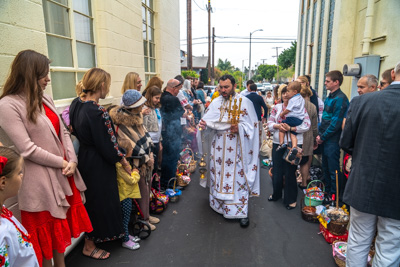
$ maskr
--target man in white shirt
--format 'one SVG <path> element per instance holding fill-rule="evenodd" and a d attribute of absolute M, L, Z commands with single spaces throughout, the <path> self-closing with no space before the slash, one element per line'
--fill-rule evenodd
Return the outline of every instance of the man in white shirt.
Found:
<path fill-rule="evenodd" d="M 242 91 L 240 94 L 243 96 L 246 96 L 251 93 L 250 86 L 250 85 L 255 83 L 254 82 L 253 80 L 248 80 L 246 83 L 246 85 L 247 89 Z"/>

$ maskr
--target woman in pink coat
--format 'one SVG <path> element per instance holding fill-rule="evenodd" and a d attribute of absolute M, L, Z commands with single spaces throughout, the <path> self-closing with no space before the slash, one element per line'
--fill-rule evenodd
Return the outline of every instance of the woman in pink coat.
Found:
<path fill-rule="evenodd" d="M 51 259 L 53 258 L 55 266 L 65 266 L 64 257 L 65 248 L 71 244 L 71 237 L 77 237 L 83 232 L 92 232 L 92 226 L 85 208 L 83 204 L 86 187 L 77 169 L 77 159 L 68 132 L 63 125 L 51 98 L 43 93 L 49 81 L 49 60 L 46 56 L 31 50 L 26 50 L 19 52 L 12 64 L 10 74 L 4 86 L 2 95 L 0 97 L 0 125 L 11 140 L 24 159 L 25 165 L 24 177 L 18 197 L 22 223 L 29 233 L 36 255 L 41 266 L 52 266 Z"/>

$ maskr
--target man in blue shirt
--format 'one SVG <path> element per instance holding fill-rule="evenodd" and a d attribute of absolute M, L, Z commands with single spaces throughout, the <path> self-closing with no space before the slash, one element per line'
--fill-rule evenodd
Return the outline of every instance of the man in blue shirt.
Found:
<path fill-rule="evenodd" d="M 319 129 L 319 134 L 316 139 L 318 144 L 322 147 L 322 166 L 325 183 L 326 192 L 328 193 L 328 201 L 331 201 L 331 196 L 336 193 L 336 170 L 340 175 L 340 164 L 339 160 L 340 156 L 340 152 L 339 141 L 342 130 L 342 122 L 346 115 L 349 104 L 347 96 L 341 91 L 340 87 L 343 81 L 343 76 L 340 71 L 334 70 L 336 71 L 331 71 L 326 74 L 325 83 L 326 88 L 330 93 L 324 103 L 324 109 L 321 122 Z"/>

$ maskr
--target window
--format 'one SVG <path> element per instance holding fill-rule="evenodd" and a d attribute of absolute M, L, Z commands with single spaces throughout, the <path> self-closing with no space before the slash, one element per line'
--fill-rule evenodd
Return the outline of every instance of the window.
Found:
<path fill-rule="evenodd" d="M 156 72 L 155 48 L 154 31 L 154 17 L 153 4 L 153 0 L 142 0 L 142 21 L 143 23 L 142 28 L 143 32 L 144 58 L 145 79 L 146 83 L 151 77 L 155 76 Z"/>
<path fill-rule="evenodd" d="M 51 61 L 50 68 L 51 73 L 53 97 L 56 100 L 76 97 L 75 86 L 87 70 L 96 66 L 95 47 L 93 33 L 93 21 L 91 4 L 91 0 L 43 0 L 43 7 L 45 22 L 48 51 L 49 57 Z"/>

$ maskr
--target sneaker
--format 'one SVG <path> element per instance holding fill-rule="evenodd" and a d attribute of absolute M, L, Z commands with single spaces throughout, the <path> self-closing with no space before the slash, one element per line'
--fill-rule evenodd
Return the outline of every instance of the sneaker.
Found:
<path fill-rule="evenodd" d="M 128 242 L 123 242 L 122 245 L 122 247 L 132 250 L 136 250 L 140 248 L 140 245 L 131 240 L 126 241 Z"/>
<path fill-rule="evenodd" d="M 149 222 L 152 224 L 156 224 L 160 222 L 160 219 L 152 216 L 149 216 Z"/>
<path fill-rule="evenodd" d="M 129 239 L 134 242 L 136 243 L 140 241 L 141 239 L 137 236 L 133 236 L 129 235 Z"/>
<path fill-rule="evenodd" d="M 288 155 L 288 160 L 291 161 L 297 158 L 296 157 L 296 156 L 298 152 L 297 148 L 293 148 L 289 156 Z"/>

